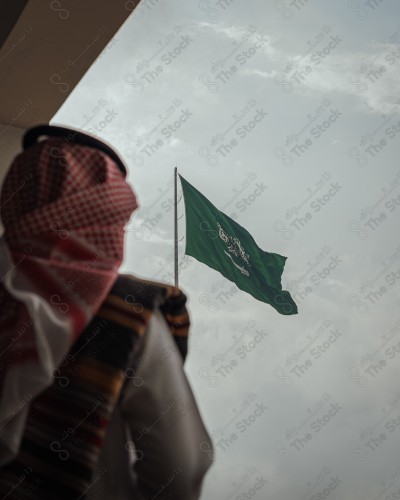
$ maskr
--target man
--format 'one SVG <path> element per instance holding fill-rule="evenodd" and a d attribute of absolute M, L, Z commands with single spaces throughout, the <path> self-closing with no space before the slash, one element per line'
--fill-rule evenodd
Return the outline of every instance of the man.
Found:
<path fill-rule="evenodd" d="M 5 179 L 1 195 L 1 218 L 6 231 L 0 241 L 0 429 L 0 495 L 4 498 L 58 499 L 109 498 L 125 500 L 138 498 L 194 500 L 200 498 L 202 480 L 212 461 L 212 443 L 204 425 L 183 369 L 187 348 L 189 321 L 184 293 L 178 288 L 117 273 L 123 259 L 124 227 L 138 205 L 135 194 L 125 179 L 126 170 L 121 160 L 110 147 L 90 136 L 70 129 L 42 126 L 29 130 L 24 138 L 25 151 L 16 157 Z M 42 135 L 53 137 L 38 141 Z"/>

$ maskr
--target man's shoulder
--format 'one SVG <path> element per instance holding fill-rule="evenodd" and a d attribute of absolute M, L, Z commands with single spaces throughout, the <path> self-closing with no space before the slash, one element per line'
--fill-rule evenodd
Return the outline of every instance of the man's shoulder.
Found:
<path fill-rule="evenodd" d="M 139 277 L 130 273 L 119 273 L 117 278 L 113 286 L 110 291 L 110 296 L 117 296 L 124 299 L 129 303 L 140 302 L 147 307 L 153 309 L 155 305 L 160 306 L 171 297 L 176 297 L 180 295 L 184 295 L 180 289 L 168 284 Z"/>
<path fill-rule="evenodd" d="M 116 281 L 113 288 L 120 290 L 135 290 L 140 293 L 141 292 L 145 293 L 150 291 L 154 291 L 159 289 L 163 290 L 167 290 L 171 288 L 171 285 L 164 283 L 159 282 L 145 279 L 137 276 L 130 273 L 119 273 Z"/>
<path fill-rule="evenodd" d="M 110 302 L 120 307 L 124 300 L 123 309 L 132 314 L 145 314 L 149 320 L 153 312 L 159 310 L 161 313 L 177 343 L 184 360 L 187 353 L 187 338 L 189 333 L 190 319 L 186 305 L 187 297 L 180 288 L 160 282 L 144 279 L 131 274 L 124 273 L 120 273 L 108 297 L 105 302 L 105 307 Z"/>

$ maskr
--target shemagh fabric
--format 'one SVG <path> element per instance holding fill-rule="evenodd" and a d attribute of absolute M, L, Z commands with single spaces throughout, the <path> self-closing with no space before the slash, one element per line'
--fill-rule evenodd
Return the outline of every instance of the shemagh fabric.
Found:
<path fill-rule="evenodd" d="M 16 157 L 4 181 L 0 201 L 0 214 L 5 230 L 0 242 L 0 466 L 12 459 L 18 452 L 31 400 L 52 383 L 58 372 L 57 368 L 74 343 L 99 309 L 118 276 L 118 269 L 123 260 L 124 240 L 124 229 L 132 213 L 138 206 L 136 196 L 113 160 L 98 149 L 67 143 L 64 139 L 50 138 L 31 147 Z"/>

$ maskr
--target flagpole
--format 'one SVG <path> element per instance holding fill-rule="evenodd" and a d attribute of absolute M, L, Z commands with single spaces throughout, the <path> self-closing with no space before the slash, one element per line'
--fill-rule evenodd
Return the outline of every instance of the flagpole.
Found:
<path fill-rule="evenodd" d="M 174 172 L 175 181 L 174 200 L 174 240 L 175 240 L 174 244 L 175 260 L 174 258 L 175 268 L 175 286 L 178 287 L 178 238 L 177 215 L 177 167 L 175 167 Z"/>

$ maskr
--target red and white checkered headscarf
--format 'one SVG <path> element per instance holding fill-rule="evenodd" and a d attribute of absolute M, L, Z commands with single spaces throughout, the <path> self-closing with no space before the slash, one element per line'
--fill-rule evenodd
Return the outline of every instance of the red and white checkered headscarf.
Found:
<path fill-rule="evenodd" d="M 30 147 L 15 158 L 3 184 L 0 201 L 0 215 L 6 231 L 0 241 L 0 466 L 18 451 L 31 399 L 35 397 L 53 382 L 53 377 L 57 377 L 57 368 L 74 343 L 97 312 L 117 278 L 124 252 L 124 228 L 138 205 L 135 195 L 114 161 L 100 150 L 67 142 L 61 138 L 50 138 Z"/>

